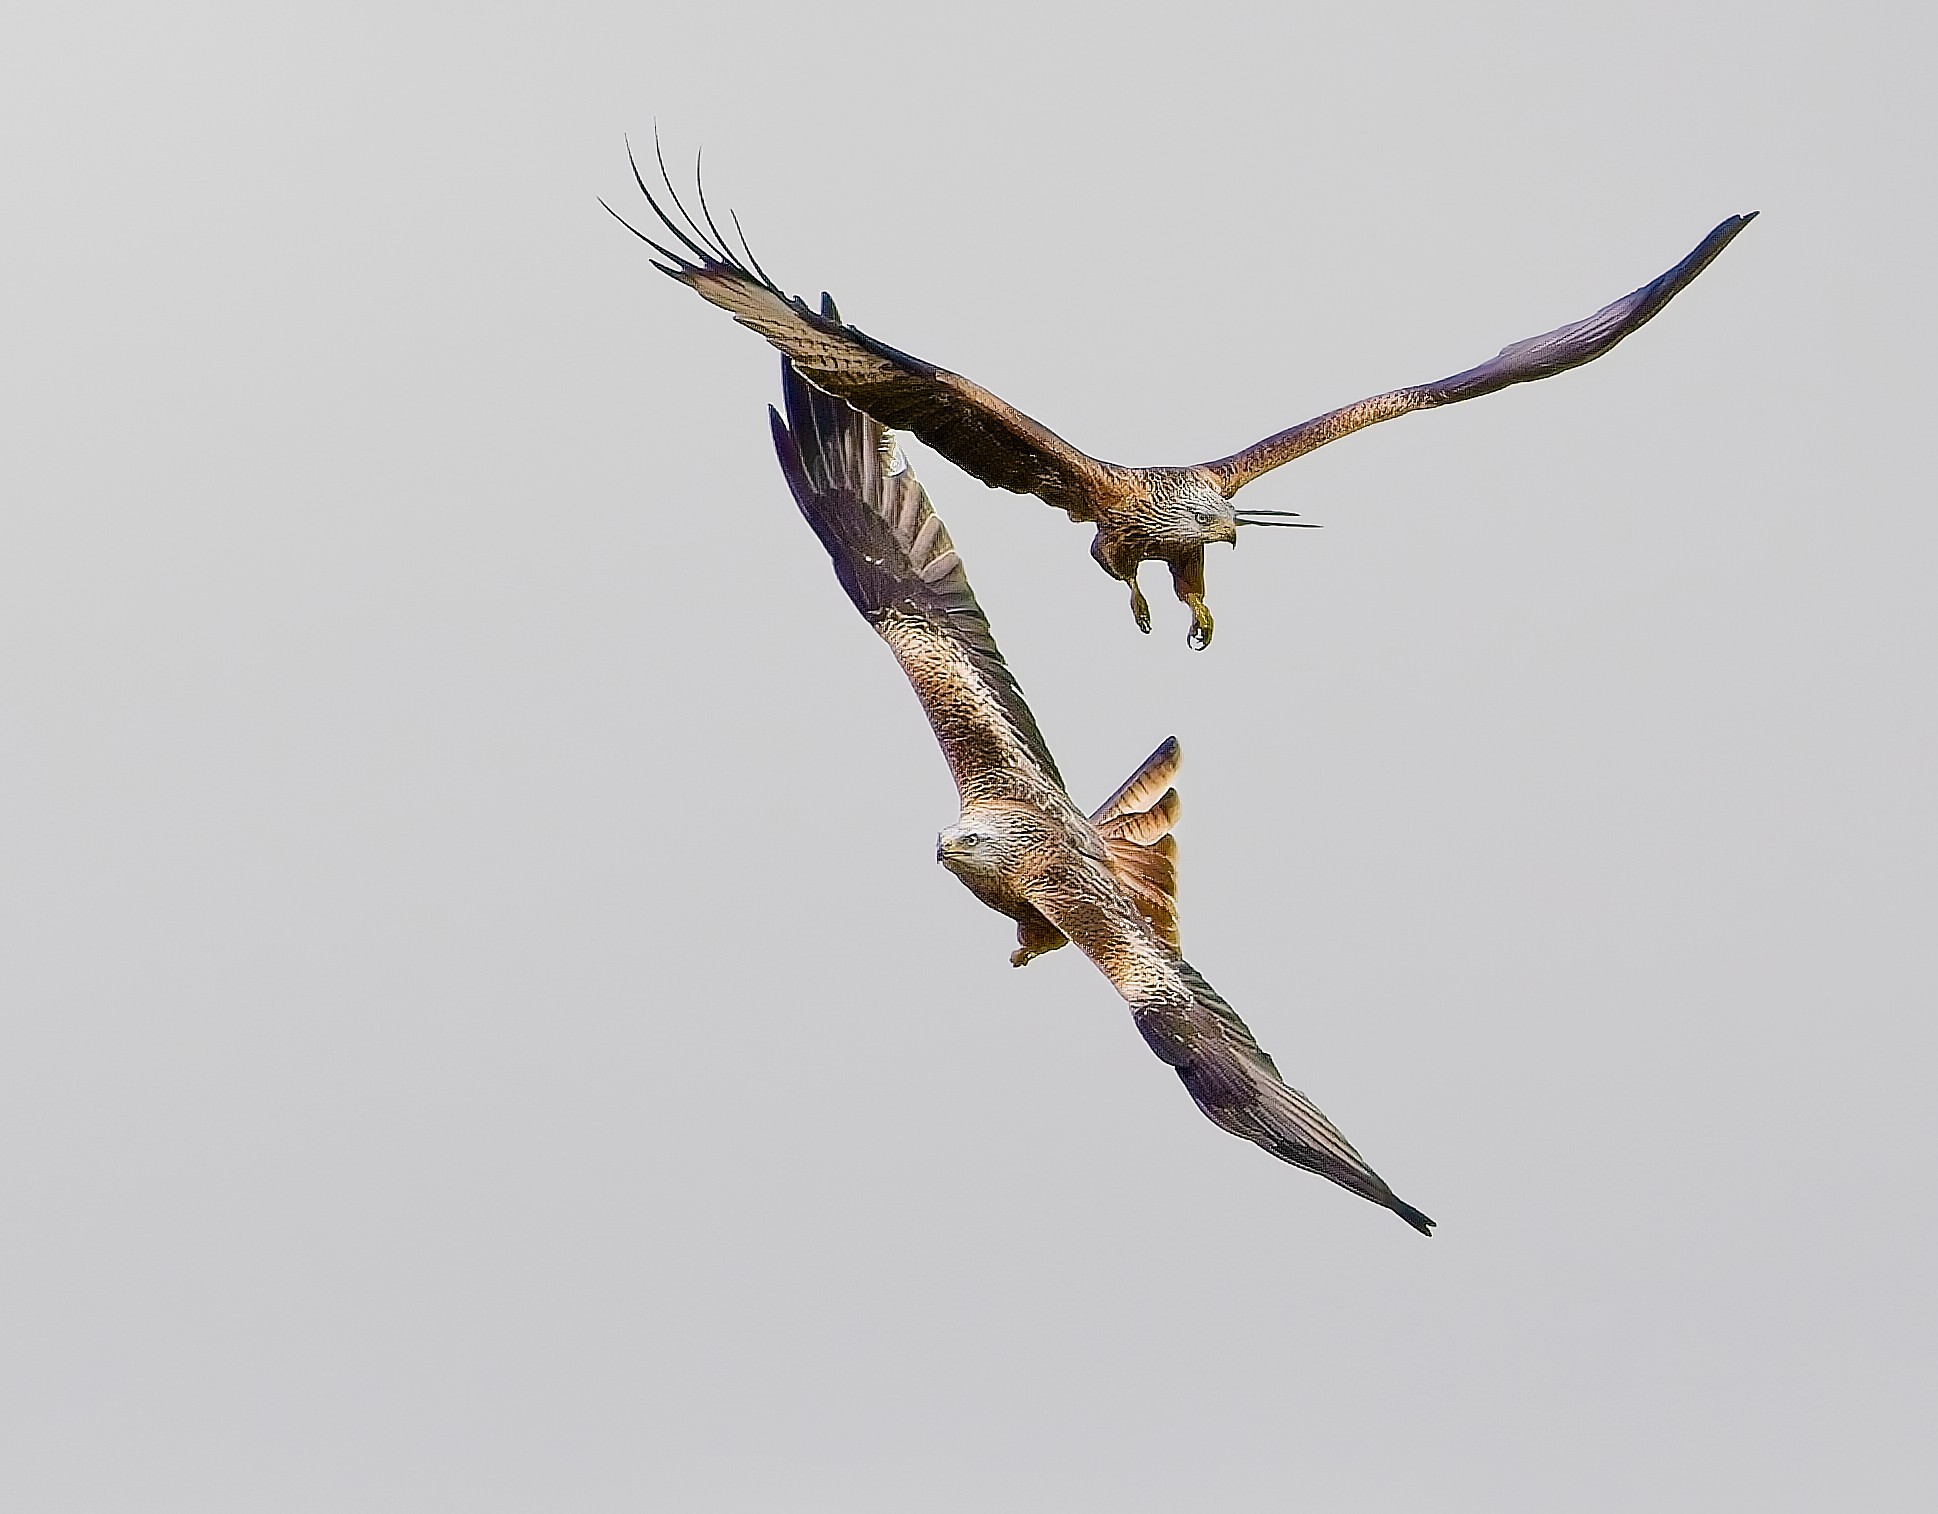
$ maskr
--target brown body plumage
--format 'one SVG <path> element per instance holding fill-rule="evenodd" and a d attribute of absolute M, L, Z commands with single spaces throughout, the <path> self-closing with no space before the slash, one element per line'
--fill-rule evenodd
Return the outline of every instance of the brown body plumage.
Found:
<path fill-rule="evenodd" d="M 742 238 L 744 258 L 734 253 L 701 199 L 697 221 L 682 205 L 661 163 L 661 175 L 684 226 L 661 208 L 634 164 L 639 189 L 681 250 L 670 249 L 611 212 L 662 259 L 654 264 L 770 341 L 816 385 L 889 426 L 909 431 L 985 484 L 1038 497 L 1097 529 L 1091 554 L 1106 572 L 1129 585 L 1137 626 L 1150 630 L 1149 608 L 1135 580 L 1142 561 L 1161 560 L 1170 567 L 1175 595 L 1193 611 L 1192 645 L 1208 646 L 1214 625 L 1205 603 L 1204 550 L 1210 543 L 1235 543 L 1239 525 L 1300 526 L 1286 511 L 1236 510 L 1229 501 L 1244 484 L 1316 448 L 1381 420 L 1478 397 L 1517 383 L 1545 378 L 1598 358 L 1654 316 L 1745 227 L 1756 212 L 1723 220 L 1685 259 L 1646 285 L 1582 320 L 1506 347 L 1492 360 L 1444 379 L 1381 394 L 1329 412 L 1216 461 L 1181 467 L 1129 467 L 1093 458 L 972 381 L 889 346 L 844 323 L 826 294 L 819 312 L 784 292 L 762 271 Z"/>
<path fill-rule="evenodd" d="M 911 471 L 898 463 L 883 427 L 785 370 L 787 421 L 773 415 L 776 450 L 801 511 L 820 538 L 846 591 L 896 657 L 921 702 L 957 785 L 961 816 L 938 839 L 937 856 L 981 901 L 1018 922 L 1017 965 L 1071 941 L 1112 981 L 1152 1050 L 1174 1069 L 1202 1111 L 1222 1128 L 1393 1211 L 1426 1234 L 1434 1222 L 1398 1198 L 1309 1099 L 1287 1085 L 1242 1021 L 1180 953 L 1175 902 L 1176 741 L 1167 739 L 1094 814 L 1087 816 L 1071 802 L 1046 744 L 996 644 L 945 530 Z"/>

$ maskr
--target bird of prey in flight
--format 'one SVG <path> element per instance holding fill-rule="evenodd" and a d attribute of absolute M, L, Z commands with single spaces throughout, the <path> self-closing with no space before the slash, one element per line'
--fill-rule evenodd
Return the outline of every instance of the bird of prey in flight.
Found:
<path fill-rule="evenodd" d="M 1235 544 L 1240 525 L 1304 526 L 1289 511 L 1235 509 L 1230 500 L 1244 484 L 1314 449 L 1377 422 L 1485 395 L 1510 385 L 1550 377 L 1603 355 L 1660 311 L 1749 223 L 1755 212 L 1722 220 L 1679 264 L 1585 319 L 1507 346 L 1495 358 L 1450 377 L 1370 397 L 1320 415 L 1219 460 L 1183 467 L 1128 467 L 1093 458 L 977 384 L 847 326 L 826 294 L 819 312 L 783 292 L 758 264 L 742 235 L 736 255 L 699 195 L 697 220 L 681 202 L 660 159 L 660 173 L 678 222 L 658 203 L 634 161 L 634 179 L 675 247 L 648 236 L 607 205 L 608 211 L 653 250 L 660 269 L 768 340 L 818 386 L 890 427 L 909 431 L 985 484 L 1037 497 L 1097 529 L 1091 553 L 1104 571 L 1128 584 L 1138 629 L 1149 632 L 1151 613 L 1136 580 L 1141 562 L 1160 559 L 1170 566 L 1175 594 L 1192 610 L 1191 645 L 1201 649 L 1210 643 L 1214 623 L 1205 603 L 1204 548 L 1211 543 Z"/>
<path fill-rule="evenodd" d="M 1023 695 L 999 651 L 942 522 L 881 425 L 813 386 L 784 363 L 786 419 L 772 413 L 775 446 L 792 492 L 852 601 L 892 650 L 924 708 L 960 792 L 960 819 L 940 834 L 936 856 L 979 900 L 1018 923 L 1017 965 L 1073 941 L 1123 996 L 1148 1046 L 1177 1073 L 1202 1112 L 1222 1128 L 1393 1211 L 1425 1234 L 1433 1221 L 1398 1197 L 1305 1095 L 1288 1086 L 1238 1015 L 1179 952 L 1175 900 L 1176 740 L 1166 741 L 1088 818 L 1073 804 Z"/>

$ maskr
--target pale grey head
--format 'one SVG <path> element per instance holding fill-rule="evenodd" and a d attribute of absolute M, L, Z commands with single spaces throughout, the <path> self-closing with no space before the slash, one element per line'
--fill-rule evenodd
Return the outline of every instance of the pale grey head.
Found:
<path fill-rule="evenodd" d="M 1283 526 L 1298 524 L 1295 512 L 1237 508 L 1208 473 L 1198 468 L 1182 469 L 1152 469 L 1147 471 L 1151 509 L 1144 526 L 1154 542 L 1179 551 L 1219 543 L 1235 545 L 1240 525 Z"/>
<path fill-rule="evenodd" d="M 1049 821 L 1030 805 L 998 802 L 971 806 L 956 823 L 938 834 L 936 859 L 961 879 L 997 880 L 1011 878 L 1031 855 L 1040 851 L 1048 837 Z"/>

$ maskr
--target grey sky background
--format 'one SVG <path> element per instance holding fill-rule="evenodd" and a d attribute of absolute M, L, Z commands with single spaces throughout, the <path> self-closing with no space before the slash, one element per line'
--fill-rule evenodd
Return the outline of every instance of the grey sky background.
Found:
<path fill-rule="evenodd" d="M 8 156 L 1 697 L 6 731 L 0 1049 L 0 1504 L 32 1510 L 1156 1511 L 1230 1504 L 1360 1510 L 1925 1509 L 1933 1496 L 1934 525 L 1929 462 L 1934 243 L 1928 22 L 1911 6 L 1403 4 L 1112 9 L 1029 6 L 66 7 L 14 22 L 0 93 Z M 1185 946 L 1288 1071 L 1441 1232 L 1433 1239 L 1212 1129 L 1076 953 L 1008 969 L 1009 931 L 931 861 L 955 798 L 915 703 L 791 508 L 765 436 L 776 365 L 763 344 L 658 275 L 594 200 L 632 204 L 621 139 L 657 121 L 677 164 L 705 145 L 713 203 L 738 209 L 766 266 L 889 341 L 973 376 L 1099 455 L 1132 463 L 1213 457 L 1341 401 L 1459 369 L 1652 278 L 1728 212 L 1764 214 L 1656 323 L 1590 369 L 1358 435 L 1254 485 L 1247 502 L 1306 511 L 1325 531 L 1256 534 L 1210 563 L 1217 645 L 1194 656 L 1167 592 L 1148 640 L 1063 517 L 913 453 L 1079 800 L 1095 802 L 1168 732 L 1183 738 Z"/>

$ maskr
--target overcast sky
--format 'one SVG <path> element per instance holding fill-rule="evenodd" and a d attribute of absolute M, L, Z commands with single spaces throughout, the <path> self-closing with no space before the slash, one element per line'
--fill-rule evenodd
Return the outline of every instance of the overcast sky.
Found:
<path fill-rule="evenodd" d="M 890 6 L 60 6 L 16 22 L 0 70 L 6 141 L 0 951 L 0 1505 L 38 1511 L 927 1511 L 1921 1509 L 1934 1500 L 1934 860 L 1933 163 L 1927 11 L 1891 5 Z M 1441 1222 L 1434 1239 L 1208 1125 L 1075 952 L 1010 970 L 1011 932 L 932 861 L 956 799 L 915 702 L 791 506 L 766 438 L 769 349 L 659 274 L 595 201 L 635 206 L 621 139 L 658 124 L 682 172 L 704 145 L 713 205 L 737 209 L 767 269 L 888 341 L 977 378 L 1096 455 L 1134 464 L 1215 457 L 1337 403 L 1462 368 L 1634 289 L 1734 211 L 1764 214 L 1650 327 L 1589 369 L 1362 433 L 1253 485 L 1246 503 L 1306 512 L 1324 531 L 1255 534 L 1208 565 L 1217 644 L 1197 655 L 1158 572 L 1148 639 L 1064 517 L 910 449 L 1080 803 L 1095 804 L 1167 733 L 1183 739 L 1182 920 L 1188 953 L 1395 1188 Z"/>

